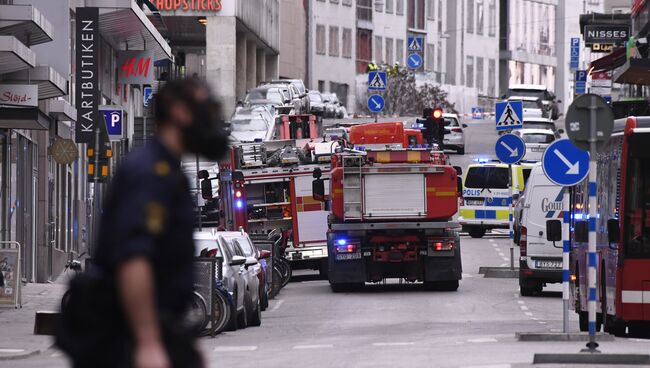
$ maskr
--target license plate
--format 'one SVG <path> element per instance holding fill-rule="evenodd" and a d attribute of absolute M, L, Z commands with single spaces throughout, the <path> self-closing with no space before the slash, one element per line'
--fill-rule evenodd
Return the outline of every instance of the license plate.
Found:
<path fill-rule="evenodd" d="M 546 147 L 532 147 L 531 151 L 534 152 L 542 152 L 544 151 Z"/>
<path fill-rule="evenodd" d="M 336 260 L 348 260 L 361 259 L 362 257 L 361 253 L 344 253 L 342 254 L 336 254 Z"/>
<path fill-rule="evenodd" d="M 561 269 L 562 267 L 562 261 L 558 260 L 536 260 L 535 263 L 535 267 L 538 268 Z"/>
<path fill-rule="evenodd" d="M 484 201 L 483 199 L 476 199 L 474 200 L 466 200 L 465 202 L 466 204 L 471 206 L 474 205 L 483 205 Z"/>

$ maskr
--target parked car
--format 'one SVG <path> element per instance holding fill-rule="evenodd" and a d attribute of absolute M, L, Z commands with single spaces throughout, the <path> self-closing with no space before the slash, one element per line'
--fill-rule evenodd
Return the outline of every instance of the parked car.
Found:
<path fill-rule="evenodd" d="M 308 114 L 310 110 L 310 100 L 307 94 L 308 92 L 302 80 L 298 79 L 280 79 L 271 81 L 271 83 L 278 84 L 284 84 L 289 85 L 295 89 L 296 95 L 299 99 L 300 103 L 300 109 L 296 112 L 303 114 Z"/>
<path fill-rule="evenodd" d="M 256 285 L 249 283 L 248 269 L 258 262 L 253 258 L 248 259 L 242 254 L 235 253 L 226 240 L 220 236 L 220 232 L 198 231 L 194 231 L 195 255 L 198 256 L 205 250 L 208 257 L 222 257 L 222 283 L 230 294 L 233 302 L 231 306 L 231 320 L 229 321 L 227 329 L 232 331 L 238 328 L 243 328 L 247 326 L 249 313 L 252 313 L 251 302 L 250 288 Z M 259 300 L 256 294 L 254 299 Z"/>
<path fill-rule="evenodd" d="M 450 113 L 443 113 L 443 118 L 445 122 L 445 132 L 443 140 L 444 146 L 449 149 L 454 149 L 457 153 L 461 154 L 465 154 L 465 139 L 463 127 L 464 128 L 468 126 L 465 124 L 461 124 L 457 115 Z"/>
<path fill-rule="evenodd" d="M 303 113 L 303 109 L 302 105 L 303 103 L 300 98 L 298 90 L 293 85 L 289 84 L 278 83 L 268 82 L 263 82 L 262 87 L 273 87 L 281 89 L 286 96 L 288 96 L 289 101 L 285 104 L 294 108 L 290 113 L 295 114 L 299 114 Z"/>
<path fill-rule="evenodd" d="M 323 92 L 321 93 L 323 102 L 325 106 L 325 110 L 323 116 L 326 118 L 334 118 L 336 114 L 336 107 L 332 97 L 330 93 Z"/>
<path fill-rule="evenodd" d="M 308 93 L 308 97 L 310 101 L 310 113 L 319 116 L 324 116 L 325 112 L 325 108 L 326 104 L 323 100 L 322 94 L 319 91 L 311 90 Z"/>
<path fill-rule="evenodd" d="M 543 85 L 525 84 L 518 84 L 509 86 L 507 98 L 515 98 L 520 99 L 524 97 L 532 97 L 539 98 L 542 102 L 549 118 L 556 120 L 560 117 L 559 105 L 557 105 L 563 101 L 559 100 L 556 100 L 556 96 Z"/>
<path fill-rule="evenodd" d="M 540 98 L 534 97 L 528 97 L 520 96 L 518 97 L 512 97 L 508 98 L 508 101 L 522 101 L 523 107 L 523 117 L 540 118 L 547 118 L 549 115 L 542 102 Z"/>
<path fill-rule="evenodd" d="M 521 137 L 525 143 L 526 151 L 524 158 L 527 161 L 541 161 L 543 153 L 546 149 L 556 138 L 556 133 L 549 129 L 536 129 L 526 128 L 524 129 L 516 130 L 515 133 Z"/>
<path fill-rule="evenodd" d="M 257 259 L 258 264 L 254 266 L 259 280 L 259 295 L 260 307 L 263 312 L 268 306 L 269 302 L 267 290 L 267 273 L 269 272 L 268 267 L 267 260 L 270 256 L 270 252 L 266 250 L 260 250 L 253 245 L 253 243 L 248 234 L 242 231 L 243 232 L 221 232 L 220 234 L 227 239 L 239 245 L 246 257 L 253 257 Z"/>
<path fill-rule="evenodd" d="M 233 255 L 244 257 L 245 261 L 244 268 L 241 273 L 245 281 L 244 306 L 244 315 L 239 321 L 244 327 L 249 326 L 257 326 L 261 325 L 261 311 L 259 294 L 260 282 L 258 276 L 259 268 L 255 267 L 258 263 L 257 259 L 253 256 L 247 256 L 241 245 L 241 234 L 238 232 L 219 232 L 220 240 L 224 241 L 229 248 Z"/>
<path fill-rule="evenodd" d="M 523 123 L 523 128 L 546 129 L 552 130 L 554 133 L 557 132 L 561 133 L 564 130 L 557 130 L 555 123 L 552 119 L 540 117 L 528 117 L 524 116 Z"/>
<path fill-rule="evenodd" d="M 230 126 L 230 135 L 234 140 L 242 142 L 252 142 L 258 140 L 265 141 L 272 140 L 274 135 L 275 116 L 265 107 L 258 106 L 253 108 L 242 108 L 236 111 L 231 119 Z"/>
<path fill-rule="evenodd" d="M 243 103 L 243 107 L 256 107 L 260 105 L 264 105 L 273 106 L 279 113 L 290 113 L 293 108 L 294 108 L 288 89 L 283 86 L 264 85 L 251 90 L 247 94 Z"/>
<path fill-rule="evenodd" d="M 334 117 L 340 119 L 344 118 L 347 114 L 347 110 L 346 110 L 345 106 L 342 105 L 336 94 L 337 93 L 331 93 L 330 96 L 335 108 L 335 112 Z"/>

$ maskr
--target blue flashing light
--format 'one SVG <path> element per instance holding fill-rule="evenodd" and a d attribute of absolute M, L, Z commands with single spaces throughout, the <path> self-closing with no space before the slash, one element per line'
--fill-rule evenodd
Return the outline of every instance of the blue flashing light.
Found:
<path fill-rule="evenodd" d="M 236 202 L 236 206 L 239 210 L 240 209 L 243 207 L 243 201 L 241 200 L 237 200 Z"/>
<path fill-rule="evenodd" d="M 583 214 L 577 213 L 579 214 L 575 214 L 574 218 L 577 220 L 582 220 L 583 218 Z"/>
<path fill-rule="evenodd" d="M 487 163 L 491 160 L 488 158 L 475 158 L 474 161 L 480 163 Z"/>
<path fill-rule="evenodd" d="M 337 241 L 338 245 L 344 245 L 348 242 L 344 239 L 340 239 Z"/>

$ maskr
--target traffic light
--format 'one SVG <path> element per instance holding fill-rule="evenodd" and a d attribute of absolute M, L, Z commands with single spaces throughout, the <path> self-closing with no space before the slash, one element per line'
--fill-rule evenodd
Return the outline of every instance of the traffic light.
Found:
<path fill-rule="evenodd" d="M 94 148 L 90 147 L 86 149 L 87 161 L 87 173 L 89 182 L 104 182 L 108 179 L 109 173 L 109 163 L 110 159 L 113 155 L 113 152 L 109 145 L 107 145 L 97 153 Z"/>
<path fill-rule="evenodd" d="M 435 119 L 441 119 L 443 114 L 443 110 L 440 108 L 435 108 L 432 113 L 431 116 Z"/>
<path fill-rule="evenodd" d="M 439 107 L 435 108 L 425 108 L 423 111 L 423 116 L 425 119 L 423 135 L 427 143 L 432 143 L 436 140 L 440 145 L 444 136 L 444 125 L 443 110 Z"/>

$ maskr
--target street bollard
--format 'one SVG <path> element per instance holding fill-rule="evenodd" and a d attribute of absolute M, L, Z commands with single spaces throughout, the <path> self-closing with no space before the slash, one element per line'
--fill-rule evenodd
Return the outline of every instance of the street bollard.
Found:
<path fill-rule="evenodd" d="M 563 310 L 563 333 L 569 333 L 569 284 L 570 274 L 569 270 L 570 266 L 569 263 L 570 241 L 569 242 L 570 234 L 570 203 L 569 199 L 570 195 L 569 188 L 563 188 L 563 222 L 562 231 L 563 247 L 562 270 L 562 288 Z"/>

